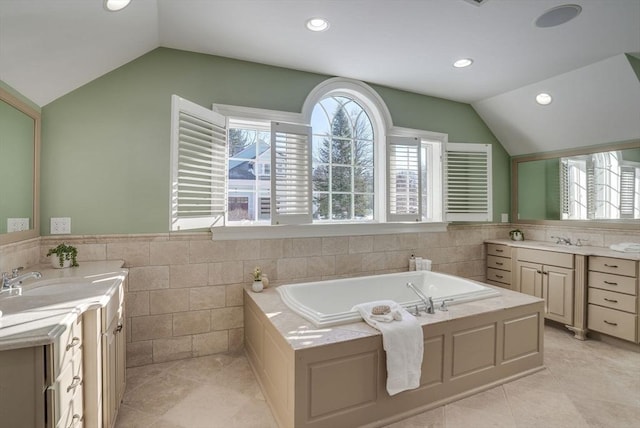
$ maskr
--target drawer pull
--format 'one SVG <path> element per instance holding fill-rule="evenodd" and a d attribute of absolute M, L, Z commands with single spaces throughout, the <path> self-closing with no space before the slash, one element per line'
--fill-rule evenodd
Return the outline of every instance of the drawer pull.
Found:
<path fill-rule="evenodd" d="M 612 322 L 610 322 L 606 320 L 604 320 L 604 323 L 614 326 L 616 326 L 619 324 Z"/>
<path fill-rule="evenodd" d="M 612 285 L 616 285 L 617 287 L 618 283 L 616 282 L 605 281 L 607 280 L 603 281 L 605 284 Z"/>
<path fill-rule="evenodd" d="M 81 377 L 77 376 L 75 376 L 73 377 L 73 381 L 67 388 L 67 392 L 72 391 L 70 390 L 74 389 L 82 383 L 82 381 Z"/>
<path fill-rule="evenodd" d="M 606 263 L 604 265 L 605 267 L 614 268 L 618 268 L 618 265 L 610 265 Z"/>
<path fill-rule="evenodd" d="M 69 424 L 68 428 L 72 428 L 76 426 L 78 422 L 82 421 L 82 417 L 80 415 L 76 414 L 75 413 L 72 417 L 72 419 L 70 425 Z"/>
<path fill-rule="evenodd" d="M 78 337 L 73 337 L 71 341 L 66 347 L 66 349 L 67 351 L 76 346 L 80 343 L 80 338 Z"/>
<path fill-rule="evenodd" d="M 548 272 L 546 271 L 541 272 L 545 275 L 548 275 Z"/>
<path fill-rule="evenodd" d="M 501 266 L 505 263 L 502 262 L 495 262 L 496 265 Z"/>
<path fill-rule="evenodd" d="M 118 324 L 116 328 L 114 329 L 113 333 L 114 335 L 119 333 L 121 332 L 123 328 L 123 324 L 119 323 L 121 324 Z"/>
<path fill-rule="evenodd" d="M 605 301 L 613 303 L 618 303 L 618 300 L 606 298 L 604 298 Z"/>
<path fill-rule="evenodd" d="M 540 270 L 536 270 L 537 273 L 540 274 L 543 272 Z"/>
<path fill-rule="evenodd" d="M 500 252 L 500 253 L 504 251 L 501 249 L 495 249 L 496 252 Z"/>
<path fill-rule="evenodd" d="M 496 275 L 496 278 L 502 279 L 504 277 L 501 275 L 497 275 L 496 273 L 495 277 Z"/>

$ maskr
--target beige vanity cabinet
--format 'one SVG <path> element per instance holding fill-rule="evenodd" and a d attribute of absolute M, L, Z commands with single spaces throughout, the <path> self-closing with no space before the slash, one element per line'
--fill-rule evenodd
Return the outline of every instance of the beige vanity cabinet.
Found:
<path fill-rule="evenodd" d="M 488 243 L 486 248 L 487 252 L 487 261 L 486 282 L 489 284 L 510 289 L 512 288 L 512 248 L 506 245 Z"/>
<path fill-rule="evenodd" d="M 588 263 L 588 329 L 637 343 L 639 342 L 638 321 L 638 261 L 597 256 L 590 256 Z"/>
<path fill-rule="evenodd" d="M 569 325 L 573 325 L 574 277 L 574 258 L 572 254 L 522 248 L 518 248 L 516 266 L 516 290 L 524 293 L 545 299 L 545 318 Z"/>
<path fill-rule="evenodd" d="M 0 426 L 16 428 L 22 427 L 79 428 L 84 426 L 84 405 L 83 384 L 84 380 L 83 359 L 83 328 L 82 317 L 77 317 L 51 345 L 29 347 L 12 350 L 0 351 Z"/>
<path fill-rule="evenodd" d="M 87 368 L 85 401 L 87 410 L 85 418 L 87 426 L 110 428 L 114 426 L 118 410 L 125 388 L 125 344 L 124 315 L 124 293 L 122 284 L 104 307 L 89 311 L 84 314 L 85 330 L 85 357 Z"/>

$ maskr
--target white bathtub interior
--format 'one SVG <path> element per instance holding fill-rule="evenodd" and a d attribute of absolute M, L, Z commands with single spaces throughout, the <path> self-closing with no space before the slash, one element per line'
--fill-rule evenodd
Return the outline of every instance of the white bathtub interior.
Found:
<path fill-rule="evenodd" d="M 282 285 L 276 288 L 282 299 L 290 309 L 308 320 L 318 327 L 333 326 L 362 320 L 359 314 L 351 309 L 354 305 L 371 301 L 391 299 L 406 308 L 412 308 L 416 305 L 424 310 L 424 305 L 417 295 L 405 285 L 410 281 L 427 296 L 432 298 L 435 305 L 439 306 L 444 299 L 453 299 L 446 304 L 453 305 L 480 299 L 499 296 L 500 291 L 463 278 L 429 271 L 416 271 L 342 279 Z"/>

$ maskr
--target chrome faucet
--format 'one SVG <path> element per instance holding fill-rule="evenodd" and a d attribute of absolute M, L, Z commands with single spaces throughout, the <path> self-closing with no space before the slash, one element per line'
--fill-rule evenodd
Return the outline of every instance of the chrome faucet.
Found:
<path fill-rule="evenodd" d="M 2 273 L 2 280 L 0 289 L 3 290 L 8 289 L 12 289 L 17 286 L 21 284 L 25 279 L 33 278 L 38 279 L 42 277 L 41 273 L 36 271 L 30 272 L 20 275 L 19 276 L 19 272 L 24 268 L 21 267 L 12 269 L 12 275 L 6 272 Z"/>
<path fill-rule="evenodd" d="M 423 294 L 412 282 L 407 282 L 406 285 L 409 288 L 420 298 L 425 305 L 425 312 L 429 314 L 435 314 L 435 309 L 432 297 L 428 297 Z"/>
<path fill-rule="evenodd" d="M 560 236 L 551 236 L 552 239 L 556 239 L 556 244 L 572 245 L 570 238 L 568 238 Z"/>

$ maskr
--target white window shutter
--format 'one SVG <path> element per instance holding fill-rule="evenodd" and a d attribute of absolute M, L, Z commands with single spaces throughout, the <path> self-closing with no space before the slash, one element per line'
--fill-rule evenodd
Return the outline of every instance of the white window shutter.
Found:
<path fill-rule="evenodd" d="M 421 200 L 421 161 L 420 154 L 421 142 L 419 138 L 413 137 L 402 137 L 388 136 L 387 142 L 387 220 L 392 221 L 420 221 L 422 216 L 421 209 L 422 205 Z"/>
<path fill-rule="evenodd" d="M 634 219 L 635 194 L 636 168 L 632 166 L 621 166 L 620 171 L 620 218 L 626 219 L 627 218 Z"/>
<path fill-rule="evenodd" d="M 312 182 L 311 127 L 304 125 L 276 122 L 271 122 L 271 214 L 272 224 L 303 224 L 312 222 Z"/>
<path fill-rule="evenodd" d="M 493 221 L 492 208 L 492 156 L 491 145 L 485 144 L 457 143 L 447 143 L 446 148 L 445 174 L 446 178 L 445 217 L 446 221 Z"/>
<path fill-rule="evenodd" d="M 226 118 L 221 115 L 173 94 L 172 98 L 171 127 L 171 204 L 170 211 L 171 231 L 210 227 L 215 224 L 223 224 L 226 204 L 226 147 L 227 143 Z"/>

